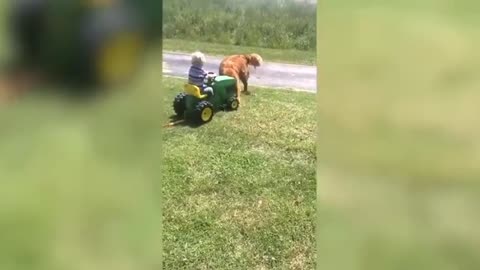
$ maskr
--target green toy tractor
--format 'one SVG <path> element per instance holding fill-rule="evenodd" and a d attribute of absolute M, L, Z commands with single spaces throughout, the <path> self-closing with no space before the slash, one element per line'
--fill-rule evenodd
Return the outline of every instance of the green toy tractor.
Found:
<path fill-rule="evenodd" d="M 132 77 L 137 69 L 147 46 L 157 39 L 161 39 L 162 23 L 162 0 L 11 0 L 9 22 L 15 53 L 15 61 L 21 65 L 46 73 L 50 78 L 84 84 L 105 86 L 122 82 Z"/>
<path fill-rule="evenodd" d="M 206 85 L 213 88 L 213 94 L 205 93 L 197 86 L 190 84 L 184 84 L 184 91 L 176 96 L 173 103 L 173 109 L 177 116 L 198 125 L 204 124 L 211 121 L 215 113 L 221 110 L 237 110 L 240 104 L 236 93 L 236 79 L 228 76 L 216 76 L 212 73 L 208 73 L 206 80 Z"/>

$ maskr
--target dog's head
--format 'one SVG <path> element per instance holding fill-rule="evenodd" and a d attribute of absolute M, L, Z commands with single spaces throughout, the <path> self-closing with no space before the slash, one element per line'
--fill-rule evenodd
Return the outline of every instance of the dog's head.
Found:
<path fill-rule="evenodd" d="M 261 56 L 255 53 L 250 54 L 246 55 L 247 60 L 249 65 L 251 65 L 255 67 L 255 68 L 261 66 L 263 64 L 263 60 Z"/>

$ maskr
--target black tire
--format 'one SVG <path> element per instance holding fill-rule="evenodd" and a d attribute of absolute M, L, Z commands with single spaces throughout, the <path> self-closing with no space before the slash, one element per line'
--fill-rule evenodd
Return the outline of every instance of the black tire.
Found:
<path fill-rule="evenodd" d="M 38 65 L 39 63 L 42 51 L 42 46 L 44 46 L 44 37 L 47 15 L 47 0 L 16 0 L 11 2 L 9 17 L 9 30 L 16 50 L 17 58 L 16 60 L 22 65 Z"/>
<path fill-rule="evenodd" d="M 120 84 L 126 82 L 133 77 L 140 61 L 141 54 L 144 50 L 145 42 L 145 37 L 139 20 L 135 13 L 129 9 L 121 6 L 105 9 L 93 11 L 85 20 L 81 36 L 83 45 L 81 51 L 84 60 L 80 72 L 83 74 L 82 79 L 91 84 L 102 86 L 107 86 Z M 134 36 L 140 47 L 134 49 L 135 55 L 131 60 L 131 68 L 124 72 L 125 74 L 114 79 L 105 75 L 105 70 L 101 70 L 99 67 L 105 56 L 105 51 L 108 51 L 109 44 L 117 38 L 126 35 Z"/>
<path fill-rule="evenodd" d="M 214 109 L 213 106 L 210 102 L 206 101 L 201 101 L 196 105 L 193 116 L 194 118 L 194 123 L 199 124 L 205 124 L 211 121 L 213 117 L 214 113 Z"/>
<path fill-rule="evenodd" d="M 238 110 L 238 109 L 240 105 L 240 103 L 237 97 L 232 97 L 228 99 L 227 104 L 227 109 L 231 111 L 233 111 Z"/>
<path fill-rule="evenodd" d="M 176 115 L 180 117 L 183 117 L 186 109 L 186 94 L 184 93 L 179 93 L 175 98 L 173 104 L 173 108 Z"/>

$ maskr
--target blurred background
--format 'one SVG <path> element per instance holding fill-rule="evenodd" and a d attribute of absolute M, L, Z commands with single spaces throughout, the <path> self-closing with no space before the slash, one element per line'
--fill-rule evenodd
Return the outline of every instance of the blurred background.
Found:
<path fill-rule="evenodd" d="M 166 121 L 159 110 L 159 98 L 161 94 L 161 52 L 162 0 L 124 1 L 13 0 L 0 2 L 0 265 L 0 269 L 46 269 L 159 269 L 161 262 L 161 228 L 160 179 L 161 125 Z"/>
<path fill-rule="evenodd" d="M 238 46 L 245 46 L 275 49 L 307 51 L 316 49 L 316 26 L 315 21 L 306 19 L 314 17 L 316 0 L 245 0 L 240 3 L 236 0 L 218 0 L 198 1 L 178 0 L 165 2 L 164 23 L 164 38 L 168 41 L 172 39 L 177 40 L 184 40 Z M 177 46 L 181 47 L 184 42 L 177 42 Z M 212 46 L 205 46 L 204 50 Z"/>
<path fill-rule="evenodd" d="M 480 151 L 478 115 L 480 57 L 478 51 L 480 22 L 477 15 L 480 8 L 480 2 L 471 0 L 439 1 L 420 0 L 388 1 L 361 1 L 339 0 L 320 3 L 318 22 L 319 93 L 318 152 L 317 182 L 319 206 L 317 234 L 319 265 L 321 269 L 418 269 L 427 270 L 480 269 L 479 193 L 480 189 Z"/>

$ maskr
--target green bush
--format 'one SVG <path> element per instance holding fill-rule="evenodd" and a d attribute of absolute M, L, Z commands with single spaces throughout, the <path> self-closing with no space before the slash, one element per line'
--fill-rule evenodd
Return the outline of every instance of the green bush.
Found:
<path fill-rule="evenodd" d="M 227 0 L 192 1 L 186 0 L 169 0 L 164 2 L 164 38 L 181 39 L 209 42 L 232 45 L 249 46 L 282 49 L 315 50 L 316 46 L 316 8 L 310 4 L 302 4 L 292 0 L 277 1 L 267 0 L 249 0 L 243 1 Z"/>

